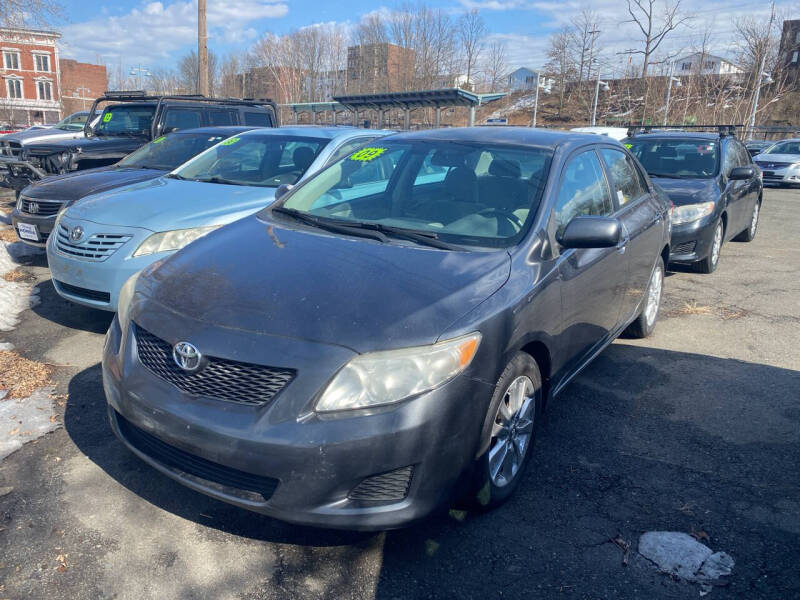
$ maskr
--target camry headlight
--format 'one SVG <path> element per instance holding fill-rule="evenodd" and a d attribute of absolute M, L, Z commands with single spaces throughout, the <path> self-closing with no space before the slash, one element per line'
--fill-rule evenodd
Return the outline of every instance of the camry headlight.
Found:
<path fill-rule="evenodd" d="M 153 234 L 144 240 L 139 246 L 133 254 L 134 257 L 167 251 L 175 251 L 180 249 L 197 239 L 220 227 L 220 225 L 211 226 L 167 231 Z"/>
<path fill-rule="evenodd" d="M 692 222 L 700 219 L 712 213 L 716 204 L 712 201 L 703 203 L 675 206 L 671 215 L 671 223 L 674 225 Z"/>
<path fill-rule="evenodd" d="M 118 320 L 123 329 L 129 318 L 130 305 L 134 294 L 136 284 L 141 272 L 137 272 L 126 280 L 119 292 L 117 304 L 117 314 Z"/>
<path fill-rule="evenodd" d="M 61 209 L 57 212 L 56 217 L 53 228 L 53 232 L 57 231 L 62 217 L 69 207 L 65 202 Z"/>
<path fill-rule="evenodd" d="M 326 388 L 315 407 L 317 412 L 324 412 L 363 408 L 389 404 L 432 390 L 450 380 L 468 367 L 475 355 L 482 336 L 476 332 L 468 335 L 426 346 L 362 354 L 349 361 L 337 374 Z"/>

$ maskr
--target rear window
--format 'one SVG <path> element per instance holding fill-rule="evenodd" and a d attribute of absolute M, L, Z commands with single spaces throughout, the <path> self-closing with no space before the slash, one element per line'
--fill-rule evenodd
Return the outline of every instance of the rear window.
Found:
<path fill-rule="evenodd" d="M 709 178 L 714 176 L 718 173 L 720 161 L 719 143 L 715 140 L 691 139 L 644 139 L 630 138 L 625 144 L 640 162 L 650 176 L 681 179 L 686 178 Z"/>

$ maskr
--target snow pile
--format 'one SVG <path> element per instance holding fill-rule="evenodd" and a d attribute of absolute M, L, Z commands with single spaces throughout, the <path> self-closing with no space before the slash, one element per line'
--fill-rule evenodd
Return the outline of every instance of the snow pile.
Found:
<path fill-rule="evenodd" d="M 8 455 L 22 447 L 22 445 L 58 428 L 60 425 L 56 419 L 53 398 L 54 388 L 40 388 L 28 397 L 20 399 L 3 399 L 5 392 L 0 390 L 0 461 Z"/>
<path fill-rule="evenodd" d="M 686 581 L 708 585 L 713 584 L 720 578 L 731 574 L 734 564 L 733 558 L 725 552 L 715 552 L 686 533 L 678 532 L 650 531 L 643 534 L 639 541 L 638 552 L 657 566 L 660 571 L 680 578 Z M 705 587 L 703 595 L 711 589 Z"/>
<path fill-rule="evenodd" d="M 18 243 L 10 244 L 0 243 L 0 331 L 10 331 L 18 324 L 20 312 L 38 304 L 39 298 L 35 290 L 33 294 L 29 285 L 3 279 L 3 275 L 15 269 L 17 264 L 13 258 L 39 252 L 35 248 L 27 248 L 24 244 Z"/>
<path fill-rule="evenodd" d="M 505 107 L 496 110 L 487 118 L 502 118 L 522 110 L 528 109 L 532 110 L 535 103 L 535 94 L 531 93 L 531 94 L 522 96 Z"/>

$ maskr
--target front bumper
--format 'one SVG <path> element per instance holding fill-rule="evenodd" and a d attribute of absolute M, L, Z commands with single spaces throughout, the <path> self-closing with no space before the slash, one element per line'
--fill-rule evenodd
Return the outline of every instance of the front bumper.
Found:
<path fill-rule="evenodd" d="M 692 263 L 702 260 L 709 254 L 714 234 L 714 228 L 717 217 L 713 214 L 697 221 L 678 225 L 673 225 L 671 231 L 670 252 L 669 263 Z"/>
<path fill-rule="evenodd" d="M 44 248 L 51 232 L 52 232 L 57 215 L 39 216 L 22 212 L 15 208 L 12 214 L 12 224 L 19 240 L 24 243 L 33 246 Z M 23 238 L 20 234 L 19 225 L 21 223 L 35 226 L 38 239 L 34 240 Z"/>
<path fill-rule="evenodd" d="M 135 257 L 131 256 L 139 245 L 152 231 L 138 228 L 106 226 L 83 221 L 70 220 L 64 217 L 59 222 L 70 230 L 80 224 L 85 230 L 82 243 L 87 249 L 92 235 L 96 233 L 123 235 L 129 236 L 125 242 L 110 256 L 101 261 L 92 261 L 60 251 L 58 247 L 58 233 L 54 232 L 50 235 L 46 246 L 49 267 L 55 289 L 60 296 L 75 303 L 108 311 L 116 311 L 120 289 L 127 279 L 152 263 L 173 253 L 167 252 Z"/>
<path fill-rule="evenodd" d="M 767 167 L 762 167 L 762 179 L 764 185 L 796 185 L 800 186 L 800 166 L 791 166 L 780 169 L 770 169 Z"/>
<path fill-rule="evenodd" d="M 0 187 L 4 187 L 12 189 L 19 192 L 32 183 L 50 175 L 40 167 L 26 160 L 22 160 L 18 158 L 5 156 L 0 156 Z"/>
<path fill-rule="evenodd" d="M 107 336 L 103 356 L 103 381 L 112 429 L 129 449 L 160 472 L 195 490 L 240 507 L 299 524 L 346 529 L 377 530 L 401 527 L 428 515 L 447 500 L 460 475 L 473 463 L 479 443 L 480 429 L 494 386 L 462 375 L 433 391 L 391 407 L 321 416 L 308 409 L 297 411 L 298 406 L 310 407 L 316 394 L 353 353 L 340 347 L 238 331 L 211 332 L 209 326 L 169 313 L 149 310 L 141 316 L 147 323 L 160 322 L 171 331 L 181 331 L 201 347 L 213 347 L 229 356 L 246 349 L 249 362 L 274 365 L 279 356 L 290 357 L 312 368 L 298 368 L 298 376 L 266 406 L 253 407 L 184 393 L 140 364 L 132 325 L 123 331 L 116 317 Z M 388 473 L 407 473 L 409 478 L 406 496 L 380 500 L 355 498 L 352 491 L 366 480 Z M 254 477 L 275 482 L 272 489 L 261 497 L 220 483 L 231 481 L 230 477 Z M 179 454 L 205 466 L 206 471 L 184 470 L 163 456 Z M 158 453 L 139 443 L 143 434 L 167 450 Z M 169 324 L 162 320 L 171 314 Z"/>

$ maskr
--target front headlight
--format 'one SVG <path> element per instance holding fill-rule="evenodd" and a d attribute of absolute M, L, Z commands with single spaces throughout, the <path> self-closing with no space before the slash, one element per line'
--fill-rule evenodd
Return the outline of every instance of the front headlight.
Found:
<path fill-rule="evenodd" d="M 425 346 L 363 354 L 352 359 L 340 370 L 327 387 L 314 408 L 319 412 L 325 412 L 363 408 L 389 404 L 432 390 L 448 381 L 466 369 L 474 358 L 482 335 L 477 332 L 465 336 Z"/>
<path fill-rule="evenodd" d="M 120 290 L 117 303 L 117 315 L 120 326 L 124 329 L 129 317 L 130 306 L 135 289 L 136 284 L 141 272 L 137 272 L 126 280 Z"/>
<path fill-rule="evenodd" d="M 211 226 L 177 230 L 168 231 L 156 233 L 150 236 L 142 242 L 133 254 L 134 257 L 168 251 L 175 251 L 180 249 L 197 239 L 220 227 L 220 225 Z"/>
<path fill-rule="evenodd" d="M 20 195 L 20 196 L 17 201 L 16 208 L 19 212 L 20 211 L 22 210 L 23 202 L 24 201 L 28 199 L 26 196 Z"/>
<path fill-rule="evenodd" d="M 60 209 L 56 215 L 56 218 L 54 223 L 53 230 L 55 232 L 57 231 L 62 217 L 69 207 L 66 202 L 65 202 L 61 209 Z"/>
<path fill-rule="evenodd" d="M 675 225 L 692 222 L 700 219 L 712 213 L 716 204 L 712 201 L 703 203 L 675 206 L 671 215 L 671 223 Z"/>

